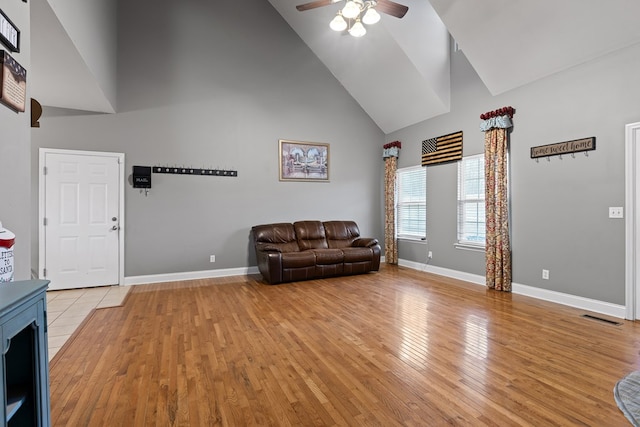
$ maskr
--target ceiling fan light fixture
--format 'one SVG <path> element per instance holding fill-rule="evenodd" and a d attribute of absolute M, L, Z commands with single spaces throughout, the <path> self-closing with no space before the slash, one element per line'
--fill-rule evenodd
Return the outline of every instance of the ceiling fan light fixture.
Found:
<path fill-rule="evenodd" d="M 330 22 L 330 28 L 335 31 L 339 32 L 343 31 L 348 28 L 347 27 L 347 23 L 340 13 L 338 13 L 334 19 Z"/>
<path fill-rule="evenodd" d="M 367 11 L 364 15 L 362 19 L 363 24 L 372 25 L 380 21 L 381 17 L 379 13 L 374 9 L 370 6 Z"/>
<path fill-rule="evenodd" d="M 361 37 L 365 35 L 367 31 L 360 21 L 360 19 L 357 19 L 354 25 L 348 30 L 349 34 L 355 37 Z"/>
<path fill-rule="evenodd" d="M 349 0 L 341 11 L 343 16 L 348 19 L 354 19 L 359 16 L 362 8 L 363 4 L 361 0 Z"/>

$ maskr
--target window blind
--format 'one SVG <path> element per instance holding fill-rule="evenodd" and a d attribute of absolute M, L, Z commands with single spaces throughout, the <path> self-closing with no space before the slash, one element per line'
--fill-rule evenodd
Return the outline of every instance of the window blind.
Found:
<path fill-rule="evenodd" d="M 414 167 L 398 169 L 396 176 L 397 180 L 396 217 L 397 234 L 399 238 L 405 238 L 422 239 L 426 237 L 426 168 L 418 166 Z"/>
<path fill-rule="evenodd" d="M 464 157 L 458 164 L 458 243 L 473 245 L 484 246 L 485 242 L 485 190 L 484 167 L 484 154 Z"/>

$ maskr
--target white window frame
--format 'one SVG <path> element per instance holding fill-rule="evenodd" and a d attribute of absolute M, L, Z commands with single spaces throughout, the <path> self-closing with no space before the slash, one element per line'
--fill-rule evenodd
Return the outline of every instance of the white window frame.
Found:
<path fill-rule="evenodd" d="M 463 228 L 465 223 L 473 222 L 466 218 L 466 205 L 471 204 L 481 204 L 484 210 L 485 193 L 484 182 L 484 154 L 476 154 L 478 155 L 467 156 L 463 157 L 458 163 L 458 184 L 457 207 L 457 242 L 455 246 L 462 249 L 485 250 L 485 240 L 481 241 L 466 239 Z M 465 184 L 467 181 L 465 174 L 466 169 L 465 166 L 468 161 L 477 161 L 478 157 L 482 159 L 482 166 L 476 170 L 478 178 L 481 178 L 482 183 L 479 187 L 479 192 L 473 197 L 469 197 L 465 198 Z M 476 214 L 476 225 L 484 224 L 484 214 L 481 222 Z"/>
<path fill-rule="evenodd" d="M 413 166 L 411 167 L 399 168 L 396 172 L 396 186 L 395 190 L 396 212 L 396 234 L 398 239 L 425 241 L 427 228 L 426 221 L 426 168 L 422 166 Z M 418 215 L 421 210 L 424 214 L 417 218 L 421 221 L 416 229 L 407 229 L 403 228 L 401 223 L 403 218 L 402 212 L 409 209 L 414 210 L 418 209 Z M 415 192 L 412 194 L 406 194 L 402 187 L 403 183 L 407 184 L 405 179 L 412 179 L 423 180 L 420 184 L 425 189 L 422 191 Z M 401 197 L 404 192 L 405 196 Z"/>

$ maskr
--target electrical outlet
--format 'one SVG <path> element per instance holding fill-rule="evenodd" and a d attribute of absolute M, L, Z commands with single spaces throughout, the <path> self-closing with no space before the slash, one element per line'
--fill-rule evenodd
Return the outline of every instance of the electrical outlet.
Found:
<path fill-rule="evenodd" d="M 609 218 L 623 218 L 623 207 L 609 207 Z"/>
<path fill-rule="evenodd" d="M 210 255 L 210 261 L 211 263 L 215 263 L 216 261 L 216 256 L 214 255 Z"/>
<path fill-rule="evenodd" d="M 432 259 L 433 258 L 433 254 L 432 251 L 428 251 L 428 259 Z"/>
<path fill-rule="evenodd" d="M 542 272 L 542 279 L 547 280 L 549 280 L 549 270 L 543 269 Z"/>

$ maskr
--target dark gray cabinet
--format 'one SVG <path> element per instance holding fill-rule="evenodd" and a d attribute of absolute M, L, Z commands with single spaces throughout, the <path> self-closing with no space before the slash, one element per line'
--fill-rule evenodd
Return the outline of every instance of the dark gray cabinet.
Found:
<path fill-rule="evenodd" d="M 50 281 L 44 280 L 29 280 L 4 283 L 0 283 L 0 347 L 2 351 L 2 363 L 0 387 L 0 418 L 6 426 L 50 426 L 49 387 L 46 306 L 46 290 Z"/>

